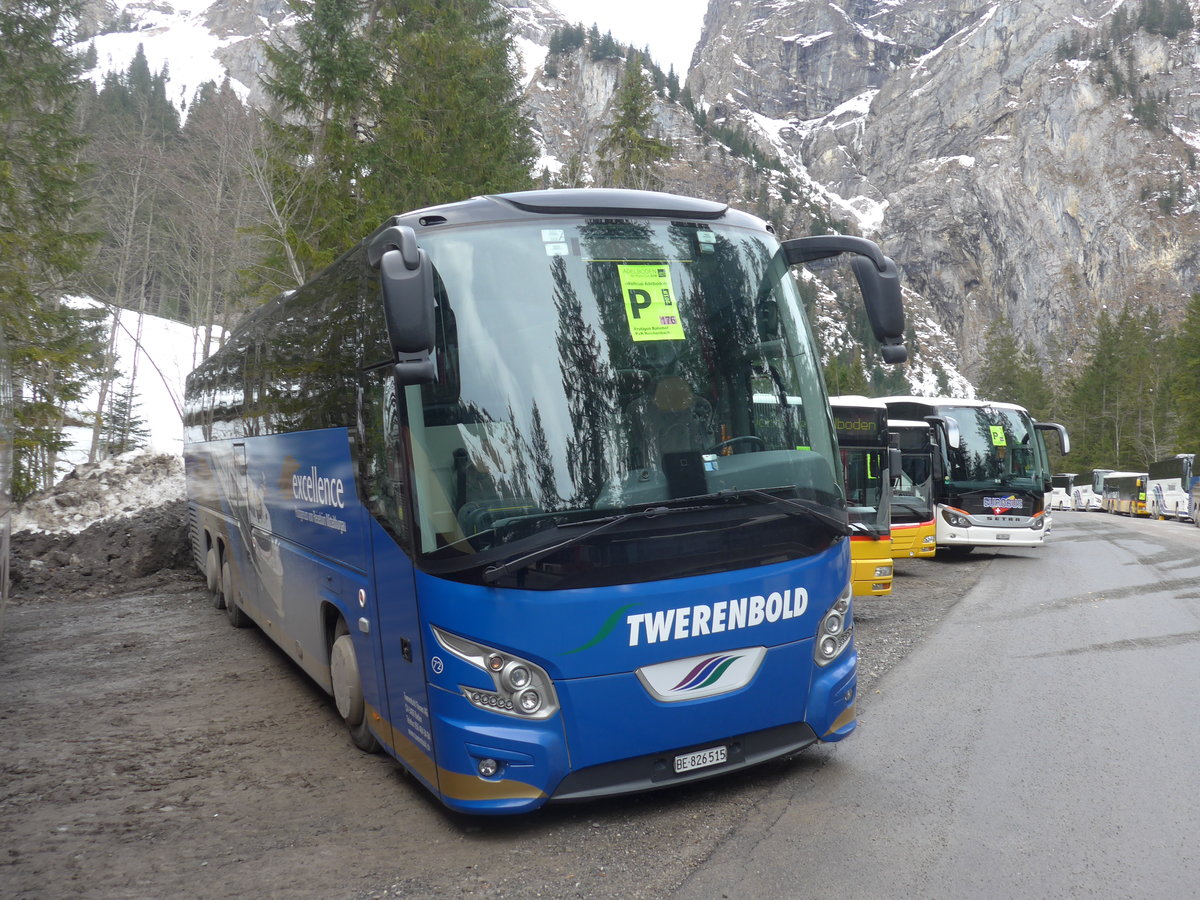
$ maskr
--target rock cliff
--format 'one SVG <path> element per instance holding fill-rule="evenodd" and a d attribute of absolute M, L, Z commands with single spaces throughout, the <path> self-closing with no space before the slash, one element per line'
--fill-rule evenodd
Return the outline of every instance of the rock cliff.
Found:
<path fill-rule="evenodd" d="M 971 375 L 984 364 L 981 334 L 990 322 L 1003 315 L 1029 343 L 1056 361 L 1084 347 L 1099 309 L 1155 305 L 1171 322 L 1196 287 L 1198 225 L 1195 156 L 1200 51 L 1195 30 L 1145 18 L 1146 11 L 1191 18 L 1186 4 L 1028 0 L 985 3 L 924 0 L 712 1 L 688 85 L 707 107 L 760 125 L 761 139 L 853 208 L 869 200 L 878 215 L 858 222 L 899 261 L 907 287 L 922 295 L 956 343 L 957 358 Z"/>

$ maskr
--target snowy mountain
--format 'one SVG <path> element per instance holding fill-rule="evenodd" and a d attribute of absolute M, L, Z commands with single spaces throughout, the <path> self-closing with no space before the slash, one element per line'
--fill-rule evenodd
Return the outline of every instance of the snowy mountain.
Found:
<path fill-rule="evenodd" d="M 665 97 L 656 105 L 658 128 L 677 154 L 666 170 L 665 189 L 720 199 L 769 217 L 790 235 L 828 227 L 871 236 L 901 265 L 914 355 L 904 374 L 914 389 L 972 393 L 966 379 L 985 368 L 983 334 L 1001 316 L 1050 362 L 1060 362 L 1085 347 L 1099 309 L 1120 309 L 1127 301 L 1157 308 L 1171 324 L 1189 297 L 1200 268 L 1200 184 L 1195 161 L 1200 142 L 1200 42 L 1193 27 L 1174 24 L 1193 16 L 1189 1 L 1060 0 L 1054 3 L 942 0 L 711 0 L 687 85 L 694 107 Z M 141 42 L 152 66 L 168 65 L 174 96 L 182 107 L 199 81 L 228 72 L 242 94 L 257 103 L 262 38 L 289 28 L 280 0 L 191 0 L 191 6 L 117 2 L 94 14 L 97 76 L 125 65 Z M 559 178 L 570 159 L 582 160 L 579 183 L 586 184 L 620 72 L 619 61 L 593 62 L 582 49 L 557 60 L 552 76 L 545 65 L 550 34 L 567 22 L 548 0 L 501 0 L 512 16 L 529 112 L 542 146 L 541 169 Z M 822 283 L 817 285 L 819 326 L 827 353 L 852 347 L 851 314 Z M 754 144 L 759 162 L 732 145 L 739 133 Z"/>

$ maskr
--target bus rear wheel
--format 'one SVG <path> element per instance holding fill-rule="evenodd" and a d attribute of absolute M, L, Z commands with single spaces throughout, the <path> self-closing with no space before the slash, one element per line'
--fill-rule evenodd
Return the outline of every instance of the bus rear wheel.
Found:
<path fill-rule="evenodd" d="M 221 589 L 221 571 L 219 554 L 216 547 L 210 547 L 206 553 L 205 569 L 207 588 L 215 608 L 220 609 L 224 608 L 225 604 L 223 593 Z"/>
<path fill-rule="evenodd" d="M 221 571 L 221 594 L 227 618 L 231 625 L 236 628 L 245 628 L 252 622 L 236 602 L 236 593 L 229 563 L 226 561 L 223 565 Z"/>
<path fill-rule="evenodd" d="M 353 639 L 344 621 L 339 618 L 330 653 L 330 672 L 335 704 L 338 712 L 345 723 L 353 743 L 364 752 L 375 753 L 381 749 L 378 741 L 369 730 L 365 702 Z"/>

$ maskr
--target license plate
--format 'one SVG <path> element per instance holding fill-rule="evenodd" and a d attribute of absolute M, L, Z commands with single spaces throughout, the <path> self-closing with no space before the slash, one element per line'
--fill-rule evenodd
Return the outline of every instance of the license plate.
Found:
<path fill-rule="evenodd" d="M 1010 534 L 999 533 L 995 536 L 997 540 L 1010 540 Z"/>
<path fill-rule="evenodd" d="M 727 761 L 727 749 L 724 745 L 701 750 L 676 756 L 674 762 L 674 770 L 676 774 L 723 763 Z"/>

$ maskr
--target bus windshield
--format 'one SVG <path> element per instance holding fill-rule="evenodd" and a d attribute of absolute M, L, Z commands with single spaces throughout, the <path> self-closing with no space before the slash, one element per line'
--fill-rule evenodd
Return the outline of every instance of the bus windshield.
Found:
<path fill-rule="evenodd" d="M 702 510 L 691 498 L 765 490 L 846 517 L 841 476 L 829 465 L 835 446 L 819 365 L 794 281 L 770 234 L 714 223 L 562 217 L 545 223 L 449 227 L 422 233 L 421 244 L 435 267 L 438 383 L 404 388 L 416 499 L 418 559 L 479 564 L 476 554 L 521 552 L 563 540 L 563 529 L 585 530 L 598 518 L 658 506 Z M 722 529 L 775 516 L 760 498 L 742 504 L 712 503 L 691 528 L 674 523 L 674 557 L 717 552 L 719 546 L 699 538 L 711 524 Z M 636 516 L 625 527 L 653 530 L 654 517 Z M 815 552 L 829 537 L 783 555 Z M 759 553 L 780 554 L 778 541 L 767 541 Z"/>
<path fill-rule="evenodd" d="M 848 486 L 849 495 L 847 499 L 850 522 L 861 525 L 867 532 L 886 535 L 890 530 L 890 494 L 883 489 L 888 483 L 885 479 L 885 450 L 860 447 L 842 447 L 841 454 L 845 482 Z"/>
<path fill-rule="evenodd" d="M 1044 478 L 1050 475 L 1043 462 L 1038 438 L 1029 415 L 1021 409 L 988 406 L 984 407 L 949 407 L 943 412 L 958 423 L 960 438 L 959 448 L 949 448 L 949 478 L 958 490 L 982 490 L 995 485 L 1042 492 Z"/>
<path fill-rule="evenodd" d="M 927 426 L 913 429 L 904 429 L 893 426 L 902 455 L 902 470 L 893 479 L 891 506 L 892 523 L 905 523 L 924 522 L 933 518 L 933 506 L 932 451 L 929 441 L 929 430 Z"/>

